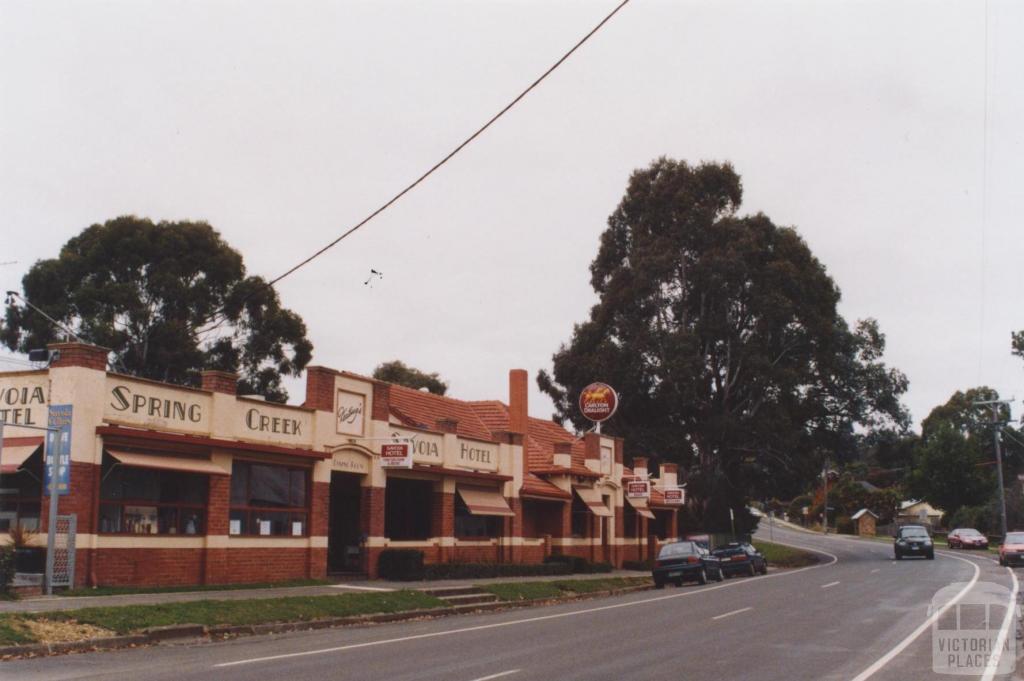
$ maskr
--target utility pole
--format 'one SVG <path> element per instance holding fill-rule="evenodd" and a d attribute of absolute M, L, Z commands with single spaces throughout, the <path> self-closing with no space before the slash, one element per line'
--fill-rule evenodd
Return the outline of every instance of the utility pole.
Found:
<path fill-rule="evenodd" d="M 978 406 L 987 405 L 991 407 L 993 419 L 992 421 L 994 442 L 996 458 L 997 479 L 1000 508 L 1000 527 L 1002 536 L 1005 537 L 1007 533 L 1007 522 L 1004 483 L 1001 450 L 1001 436 L 1002 424 L 999 413 L 999 406 L 1004 405 L 1009 406 L 1013 401 L 1012 397 L 1010 400 L 990 400 L 973 402 Z"/>
<path fill-rule="evenodd" d="M 824 502 L 823 507 L 823 534 L 827 535 L 828 531 L 828 461 L 826 457 L 823 467 Z"/>

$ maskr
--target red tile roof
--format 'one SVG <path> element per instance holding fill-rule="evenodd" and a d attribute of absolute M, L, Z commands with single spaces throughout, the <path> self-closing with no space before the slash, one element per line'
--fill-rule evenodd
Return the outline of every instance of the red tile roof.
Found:
<path fill-rule="evenodd" d="M 523 495 L 529 495 L 549 497 L 557 499 L 571 499 L 571 494 L 544 480 L 530 473 L 525 476 L 520 492 Z"/>
<path fill-rule="evenodd" d="M 457 431 L 458 436 L 487 441 L 494 441 L 492 430 L 480 418 L 472 407 L 471 403 L 397 385 L 390 384 L 390 409 L 392 414 L 407 426 L 433 430 L 438 430 L 437 421 L 444 419 L 451 419 L 457 421 Z"/>
<path fill-rule="evenodd" d="M 585 448 L 582 440 L 577 440 L 575 435 L 551 420 L 529 417 L 528 422 L 527 454 L 530 470 L 549 472 L 564 472 L 563 468 L 549 471 L 545 469 L 554 468 L 554 444 L 559 443 L 572 443 L 571 454 L 573 474 L 600 476 L 585 466 Z M 482 421 L 493 431 L 507 431 L 510 426 L 509 407 L 502 402 L 493 399 L 492 401 L 478 401 L 469 403 Z"/>

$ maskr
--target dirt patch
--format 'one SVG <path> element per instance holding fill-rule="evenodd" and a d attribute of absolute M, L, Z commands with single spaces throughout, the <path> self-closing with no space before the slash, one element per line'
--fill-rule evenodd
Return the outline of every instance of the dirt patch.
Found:
<path fill-rule="evenodd" d="M 47 643 L 76 641 L 113 636 L 113 632 L 93 625 L 79 623 L 72 621 L 53 621 L 42 619 L 33 619 L 21 622 L 21 626 L 28 630 L 36 641 Z"/>

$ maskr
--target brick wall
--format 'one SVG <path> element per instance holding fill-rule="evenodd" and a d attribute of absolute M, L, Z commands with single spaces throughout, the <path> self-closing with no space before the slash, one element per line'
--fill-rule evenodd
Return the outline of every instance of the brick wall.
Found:
<path fill-rule="evenodd" d="M 61 355 L 50 364 L 50 368 L 57 368 L 75 366 L 105 371 L 107 367 L 107 357 L 110 349 L 83 343 L 54 343 L 47 346 L 50 351 L 58 351 Z"/>
<path fill-rule="evenodd" d="M 266 582 L 306 578 L 310 576 L 309 570 L 310 560 L 307 549 L 302 547 L 292 548 L 273 547 L 275 548 L 244 548 L 227 550 L 227 569 L 232 582 Z M 326 567 L 326 554 L 324 554 L 322 564 Z M 322 571 L 319 576 L 324 576 Z"/>
<path fill-rule="evenodd" d="M 314 366 L 306 368 L 306 394 L 305 401 L 303 406 L 322 411 L 333 412 L 334 404 L 335 371 L 324 367 Z"/>
<path fill-rule="evenodd" d="M 203 549 L 162 549 L 132 548 L 130 549 L 99 549 L 94 552 L 94 571 L 96 585 L 101 586 L 133 585 L 138 586 L 169 586 L 202 584 L 203 578 Z"/>
<path fill-rule="evenodd" d="M 374 420 L 387 422 L 390 417 L 390 386 L 386 384 L 375 383 L 373 386 L 373 401 L 371 417 Z"/>

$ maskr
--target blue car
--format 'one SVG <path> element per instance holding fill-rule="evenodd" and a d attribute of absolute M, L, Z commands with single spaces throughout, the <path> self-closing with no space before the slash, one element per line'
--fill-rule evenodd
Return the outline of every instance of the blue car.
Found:
<path fill-rule="evenodd" d="M 697 543 L 689 541 L 670 543 L 662 547 L 652 569 L 652 577 L 656 588 L 663 588 L 668 581 L 680 587 L 684 581 L 694 581 L 700 584 L 706 584 L 709 580 L 722 581 L 723 577 L 720 561 Z"/>

